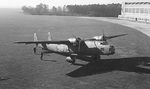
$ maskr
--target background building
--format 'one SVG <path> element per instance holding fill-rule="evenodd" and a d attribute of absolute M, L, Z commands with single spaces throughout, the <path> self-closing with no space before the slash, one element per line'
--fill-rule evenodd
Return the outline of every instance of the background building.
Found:
<path fill-rule="evenodd" d="M 117 18 L 130 20 L 139 21 L 146 22 L 150 22 L 150 1 L 148 2 L 123 2 L 122 4 L 121 15 L 117 16 L 119 17 Z"/>

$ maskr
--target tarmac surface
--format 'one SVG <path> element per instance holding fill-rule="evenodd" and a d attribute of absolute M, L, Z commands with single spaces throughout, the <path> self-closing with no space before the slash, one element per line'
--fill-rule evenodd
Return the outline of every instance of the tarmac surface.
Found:
<path fill-rule="evenodd" d="M 84 19 L 76 17 L 51 16 L 41 16 L 23 15 L 20 11 L 16 10 L 8 10 L 4 9 L 0 12 L 4 12 L 0 16 L 0 81 L 0 89 L 150 89 L 150 71 L 149 64 L 143 66 L 139 65 L 141 64 L 149 62 L 150 58 L 149 53 L 150 55 L 150 40 L 148 36 L 139 31 L 135 30 L 135 29 L 101 20 Z M 102 30 L 104 30 L 106 35 L 112 35 L 124 33 L 128 34 L 127 36 L 121 37 L 115 39 L 109 40 L 109 43 L 115 45 L 116 49 L 116 54 L 112 56 L 102 56 L 102 61 L 94 63 L 91 63 L 80 60 L 77 60 L 77 65 L 71 65 L 65 61 L 65 57 L 60 55 L 54 54 L 50 54 L 44 57 L 45 61 L 41 61 L 38 55 L 33 55 L 33 49 L 34 45 L 19 45 L 12 43 L 15 41 L 29 41 L 33 40 L 33 33 L 37 31 L 38 39 L 41 40 L 47 40 L 47 32 L 50 31 L 54 40 L 65 39 L 72 37 L 72 34 L 84 38 L 88 38 L 92 37 L 96 35 L 102 35 Z M 80 58 L 83 59 L 88 60 L 88 58 Z"/>

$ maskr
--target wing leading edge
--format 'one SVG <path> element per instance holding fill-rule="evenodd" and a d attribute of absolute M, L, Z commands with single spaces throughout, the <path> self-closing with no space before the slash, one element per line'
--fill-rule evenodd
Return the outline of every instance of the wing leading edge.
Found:
<path fill-rule="evenodd" d="M 109 36 L 102 35 L 102 37 L 103 38 L 99 39 L 100 36 L 95 36 L 99 38 L 98 39 L 93 38 L 91 39 L 87 39 L 84 41 L 94 41 L 98 40 L 97 41 L 101 40 L 105 41 L 110 39 L 122 36 L 129 35 L 127 34 L 121 34 L 117 35 Z"/>
<path fill-rule="evenodd" d="M 70 42 L 68 41 L 17 41 L 13 43 L 22 44 L 70 44 Z"/>
<path fill-rule="evenodd" d="M 108 36 L 106 36 L 106 39 L 110 39 L 118 37 L 128 35 L 126 34 L 120 34 L 120 35 Z"/>

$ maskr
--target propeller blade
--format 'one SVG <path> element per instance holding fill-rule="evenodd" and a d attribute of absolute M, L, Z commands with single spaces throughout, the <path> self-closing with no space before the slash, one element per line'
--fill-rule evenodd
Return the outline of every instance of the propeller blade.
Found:
<path fill-rule="evenodd" d="M 73 34 L 72 35 L 76 40 L 75 44 L 76 44 L 77 47 L 78 45 L 78 50 L 77 48 L 78 52 L 80 52 L 81 45 L 81 41 L 85 41 L 83 40 L 79 37 L 78 37 Z"/>

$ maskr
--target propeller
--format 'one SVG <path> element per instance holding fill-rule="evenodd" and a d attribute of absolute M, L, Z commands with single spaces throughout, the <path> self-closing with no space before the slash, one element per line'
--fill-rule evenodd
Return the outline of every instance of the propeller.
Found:
<path fill-rule="evenodd" d="M 72 34 L 73 36 L 76 40 L 75 44 L 78 46 L 78 52 L 80 52 L 81 47 L 81 43 L 83 40 L 79 37 L 76 36 Z"/>
<path fill-rule="evenodd" d="M 84 41 L 80 39 L 82 38 L 77 38 L 78 48 L 78 52 L 80 52 L 81 46 L 81 42 Z"/>
<path fill-rule="evenodd" d="M 81 43 L 83 40 L 81 38 L 77 37 L 76 39 L 76 43 L 78 47 L 78 52 L 80 52 L 81 47 Z"/>

